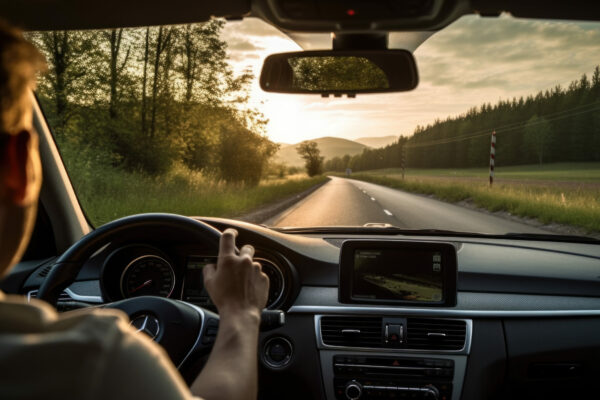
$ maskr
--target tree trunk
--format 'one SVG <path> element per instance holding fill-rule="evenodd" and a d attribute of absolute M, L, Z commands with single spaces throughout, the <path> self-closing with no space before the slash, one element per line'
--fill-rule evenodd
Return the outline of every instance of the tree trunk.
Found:
<path fill-rule="evenodd" d="M 57 32 L 56 31 L 52 33 L 52 42 L 53 46 L 52 51 L 53 61 L 55 68 L 56 79 L 54 87 L 55 91 L 55 103 L 59 127 L 59 132 L 62 134 L 67 122 L 67 110 L 68 106 L 66 90 L 67 92 L 66 72 L 69 62 L 67 58 L 69 51 L 69 34 L 67 31 Z"/>
<path fill-rule="evenodd" d="M 195 67 L 196 59 L 195 61 L 196 53 L 194 50 L 194 45 L 192 36 L 193 32 L 191 26 L 187 26 L 185 33 L 185 53 L 186 59 L 184 65 L 184 77 L 186 84 L 186 90 L 185 99 L 187 104 L 191 101 L 193 93 L 193 89 L 195 78 Z"/>
<path fill-rule="evenodd" d="M 144 58 L 143 74 L 142 83 L 142 93 L 141 116 L 141 125 L 142 135 L 146 136 L 147 132 L 146 118 L 147 110 L 147 94 L 146 96 L 147 88 L 147 69 L 149 58 L 149 40 L 150 28 L 146 28 L 146 32 Z"/>
<path fill-rule="evenodd" d="M 111 119 L 117 119 L 117 96 L 118 74 L 118 67 L 117 65 L 123 29 L 115 30 L 117 29 L 111 29 L 109 41 L 110 43 L 110 79 L 109 83 L 110 87 L 109 110 L 109 115 Z"/>
<path fill-rule="evenodd" d="M 159 29 L 158 37 L 156 43 L 156 49 L 155 54 L 153 76 L 152 95 L 151 112 L 150 133 L 150 137 L 153 138 L 155 133 L 156 117 L 156 107 L 158 87 L 158 81 L 160 57 L 162 51 L 163 33 L 163 28 L 162 25 Z"/>

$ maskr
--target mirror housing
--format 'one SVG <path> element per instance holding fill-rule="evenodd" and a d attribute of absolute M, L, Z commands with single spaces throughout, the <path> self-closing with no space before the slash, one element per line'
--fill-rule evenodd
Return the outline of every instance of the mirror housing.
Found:
<path fill-rule="evenodd" d="M 268 56 L 264 62 L 260 78 L 260 86 L 265 92 L 303 94 L 314 94 L 340 96 L 344 93 L 353 98 L 357 93 L 383 93 L 409 91 L 414 89 L 418 84 L 418 74 L 415 60 L 411 52 L 404 50 L 322 50 L 281 53 Z"/>

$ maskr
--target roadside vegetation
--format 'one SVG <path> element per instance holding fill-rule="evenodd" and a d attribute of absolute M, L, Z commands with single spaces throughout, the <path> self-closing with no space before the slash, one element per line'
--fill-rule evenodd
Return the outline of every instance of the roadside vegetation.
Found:
<path fill-rule="evenodd" d="M 124 216 L 146 212 L 168 212 L 191 216 L 205 216 L 236 217 L 267 204 L 278 201 L 303 191 L 326 180 L 326 176 L 308 177 L 304 172 L 281 177 L 276 173 L 266 176 L 258 185 L 248 185 L 241 183 L 229 183 L 208 178 L 198 171 L 192 171 L 183 164 L 173 166 L 168 173 L 156 176 L 114 168 L 101 169 L 95 168 L 89 164 L 89 159 L 71 156 L 68 170 L 83 208 L 92 224 L 98 226 Z"/>
<path fill-rule="evenodd" d="M 248 101 L 249 86 L 254 77 L 249 71 L 235 74 L 228 60 L 227 44 L 220 38 L 225 21 L 217 19 L 204 23 L 186 25 L 88 31 L 36 32 L 28 35 L 47 58 L 48 70 L 40 76 L 37 94 L 84 209 L 93 224 L 100 225 L 119 217 L 142 212 L 168 212 L 188 215 L 235 216 L 302 191 L 326 179 L 322 177 L 309 178 L 298 169 L 275 163 L 272 158 L 279 147 L 264 134 L 267 121 L 258 110 L 251 107 Z"/>
<path fill-rule="evenodd" d="M 321 154 L 318 144 L 314 141 L 307 141 L 300 144 L 297 148 L 297 152 L 305 162 L 305 168 L 308 175 L 312 177 L 323 173 L 323 162 L 324 158 Z"/>
<path fill-rule="evenodd" d="M 438 120 L 426 126 L 417 126 L 411 136 L 401 136 L 397 142 L 382 148 L 366 149 L 360 154 L 334 157 L 325 161 L 324 170 L 343 172 L 348 168 L 355 172 L 377 169 L 406 167 L 426 169 L 435 168 L 477 168 L 489 165 L 491 132 L 496 132 L 496 167 L 567 162 L 600 162 L 600 66 L 596 66 L 590 78 L 585 74 L 565 87 L 559 86 L 524 97 L 502 100 L 493 105 L 488 103 L 470 109 L 462 115 Z"/>
<path fill-rule="evenodd" d="M 493 212 L 502 211 L 517 216 L 535 219 L 545 224 L 557 224 L 575 226 L 594 234 L 600 233 L 600 163 L 562 163 L 558 164 L 517 166 L 497 169 L 493 187 L 489 186 L 487 169 L 407 169 L 403 181 L 401 169 L 381 169 L 352 174 L 351 178 L 365 181 L 415 193 L 431 195 L 438 199 L 454 203 L 465 202 Z"/>

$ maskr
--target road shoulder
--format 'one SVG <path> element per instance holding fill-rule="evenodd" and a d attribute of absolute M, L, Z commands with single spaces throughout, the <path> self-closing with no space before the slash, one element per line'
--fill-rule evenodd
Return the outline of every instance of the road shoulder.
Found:
<path fill-rule="evenodd" d="M 305 191 L 287 197 L 279 201 L 262 206 L 250 212 L 233 218 L 237 220 L 258 224 L 260 224 L 272 218 L 298 203 L 330 181 L 330 177 L 328 179 L 305 190 Z"/>

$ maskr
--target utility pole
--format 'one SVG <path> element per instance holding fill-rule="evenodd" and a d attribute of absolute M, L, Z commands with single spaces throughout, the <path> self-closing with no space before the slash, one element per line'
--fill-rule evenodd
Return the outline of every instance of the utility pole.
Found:
<path fill-rule="evenodd" d="M 407 143 L 405 142 L 404 142 L 401 147 L 401 166 L 402 180 L 406 179 L 405 178 L 405 172 L 407 160 L 406 159 L 406 147 Z"/>

